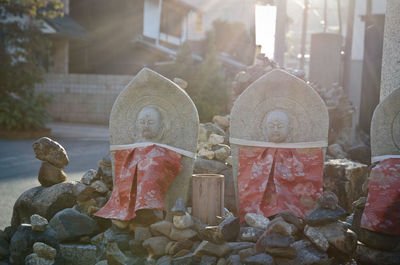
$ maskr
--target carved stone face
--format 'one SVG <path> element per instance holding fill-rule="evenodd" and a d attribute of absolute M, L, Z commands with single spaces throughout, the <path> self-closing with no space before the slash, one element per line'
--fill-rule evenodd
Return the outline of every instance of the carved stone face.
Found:
<path fill-rule="evenodd" d="M 156 108 L 152 107 L 145 107 L 139 112 L 138 117 L 137 124 L 138 130 L 139 128 L 140 135 L 143 139 L 150 140 L 155 138 L 158 136 L 161 126 L 161 116 L 159 112 Z"/>
<path fill-rule="evenodd" d="M 278 143 L 285 142 L 287 139 L 289 131 L 289 120 L 288 115 L 283 111 L 279 110 L 275 110 L 270 112 L 266 118 L 266 123 L 265 121 L 267 137 L 268 141 Z"/>

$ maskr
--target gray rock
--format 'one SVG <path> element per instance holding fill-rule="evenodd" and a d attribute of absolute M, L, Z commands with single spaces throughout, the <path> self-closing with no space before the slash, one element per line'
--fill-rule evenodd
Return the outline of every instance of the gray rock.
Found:
<path fill-rule="evenodd" d="M 226 264 L 229 265 L 242 265 L 240 258 L 240 256 L 238 255 L 230 255 L 227 259 L 227 260 Z"/>
<path fill-rule="evenodd" d="M 91 169 L 86 172 L 85 172 L 80 181 L 82 183 L 86 185 L 89 185 L 96 180 L 97 180 L 97 171 L 93 169 Z"/>
<path fill-rule="evenodd" d="M 102 260 L 98 262 L 94 265 L 108 265 L 108 264 L 107 260 Z"/>
<path fill-rule="evenodd" d="M 190 240 L 184 240 L 186 241 L 181 241 L 177 242 L 173 241 L 169 242 L 166 247 L 166 253 L 171 255 L 175 255 L 182 250 L 191 250 L 194 244 L 194 242 Z"/>
<path fill-rule="evenodd" d="M 326 252 L 327 251 L 329 247 L 329 243 L 327 239 L 316 229 L 312 227 L 307 225 L 304 229 L 304 235 L 320 250 L 324 252 Z"/>
<path fill-rule="evenodd" d="M 253 256 L 257 254 L 256 250 L 253 248 L 247 248 L 249 249 L 244 249 L 239 251 L 240 260 L 243 261 L 247 258 L 251 256 Z"/>
<path fill-rule="evenodd" d="M 212 134 L 216 134 L 218 135 L 225 136 L 225 131 L 218 125 L 214 123 L 208 122 L 203 124 L 202 123 L 202 127 L 207 131 L 207 138 Z"/>
<path fill-rule="evenodd" d="M 45 231 L 41 232 L 33 231 L 31 225 L 24 224 L 19 226 L 17 230 L 12 237 L 10 243 L 9 252 L 10 250 L 10 263 L 17 264 L 24 264 L 25 257 L 29 254 L 33 252 L 33 244 L 36 242 L 42 242 L 58 250 L 59 248 L 59 244 L 56 238 L 56 234 L 53 229 L 49 226 L 46 227 Z"/>
<path fill-rule="evenodd" d="M 152 255 L 159 256 L 167 254 L 166 253 L 166 248 L 167 244 L 171 241 L 166 237 L 162 236 L 157 236 L 159 237 L 154 237 L 147 239 L 143 242 L 143 247 L 145 247 L 151 256 Z"/>
<path fill-rule="evenodd" d="M 293 243 L 292 246 L 293 247 L 297 250 L 297 254 L 296 258 L 286 263 L 278 263 L 278 264 L 301 265 L 326 265 L 330 264 L 330 260 L 327 254 L 319 251 L 312 244 L 312 243 L 307 240 L 301 240 Z"/>
<path fill-rule="evenodd" d="M 49 225 L 55 230 L 57 235 L 57 239 L 62 242 L 75 239 L 81 236 L 90 235 L 94 234 L 98 230 L 98 226 L 95 220 L 85 214 L 83 214 L 73 208 L 68 208 L 59 212 L 50 220 Z"/>
<path fill-rule="evenodd" d="M 106 194 L 109 190 L 106 184 L 103 182 L 99 180 L 97 180 L 93 182 L 90 186 L 90 187 L 94 188 L 95 191 L 100 194 Z"/>
<path fill-rule="evenodd" d="M 228 244 L 232 250 L 233 253 L 238 253 L 240 250 L 250 248 L 255 247 L 256 244 L 252 242 L 229 242 Z"/>
<path fill-rule="evenodd" d="M 12 219 L 11 223 L 13 226 L 17 226 L 22 223 L 30 223 L 30 215 L 37 214 L 49 220 L 58 212 L 66 208 L 69 208 L 76 204 L 76 197 L 79 191 L 79 185 L 85 185 L 72 182 L 64 182 L 46 188 L 41 186 L 32 188 L 24 192 L 17 200 L 14 205 Z"/>
<path fill-rule="evenodd" d="M 320 208 L 335 210 L 338 205 L 338 197 L 333 192 L 329 191 L 325 191 L 317 197 L 316 201 Z"/>
<path fill-rule="evenodd" d="M 169 238 L 176 241 L 182 241 L 191 239 L 197 235 L 197 232 L 193 230 L 188 228 L 186 229 L 178 229 L 173 226 L 172 225 L 171 231 L 169 235 Z"/>
<path fill-rule="evenodd" d="M 166 256 L 163 256 L 157 260 L 156 265 L 171 265 L 172 263 L 172 257 L 168 255 L 164 255 Z"/>
<path fill-rule="evenodd" d="M 289 211 L 282 211 L 275 217 L 281 217 L 287 222 L 296 226 L 299 231 L 303 231 L 305 224 L 304 220 L 298 217 L 293 213 Z"/>
<path fill-rule="evenodd" d="M 334 246 L 338 250 L 343 253 L 350 255 L 354 254 L 357 244 L 357 235 L 346 227 L 348 226 L 338 221 L 324 226 L 315 227 L 328 241 L 330 245 Z"/>
<path fill-rule="evenodd" d="M 227 218 L 218 225 L 221 229 L 221 232 L 223 237 L 225 241 L 234 241 L 238 237 L 240 230 L 240 219 L 237 217 L 231 217 Z"/>
<path fill-rule="evenodd" d="M 151 237 L 152 237 L 152 235 L 149 228 L 147 227 L 137 227 L 135 230 L 135 234 L 134 239 L 140 242 L 142 242 L 147 239 Z"/>
<path fill-rule="evenodd" d="M 292 236 L 283 235 L 274 233 L 270 234 L 264 233 L 259 239 L 256 244 L 255 248 L 258 253 L 262 253 L 265 252 L 266 247 L 273 248 L 285 248 L 290 247 L 290 246 L 294 241 L 294 237 Z"/>
<path fill-rule="evenodd" d="M 272 257 L 270 255 L 263 253 L 262 254 L 258 254 L 254 256 L 246 258 L 243 262 L 247 265 L 274 265 L 274 261 Z"/>
<path fill-rule="evenodd" d="M 356 252 L 356 256 L 357 264 L 368 264 L 379 265 L 383 264 L 388 265 L 396 265 L 400 264 L 400 252 L 393 252 L 380 250 L 372 248 L 369 247 L 365 245 L 359 244 L 357 247 Z"/>
<path fill-rule="evenodd" d="M 69 160 L 67 154 L 65 150 L 60 144 L 55 141 L 51 139 L 46 137 L 43 137 L 35 141 L 33 145 L 33 149 L 35 153 L 36 158 L 43 161 L 46 161 L 55 166 L 59 168 L 64 168 L 69 162 Z"/>
<path fill-rule="evenodd" d="M 9 249 L 9 242 L 4 238 L 0 238 L 0 260 L 2 256 L 3 257 L 7 257 L 10 254 Z"/>
<path fill-rule="evenodd" d="M 56 184 L 66 181 L 67 176 L 66 175 L 62 170 L 56 167 L 48 162 L 44 161 L 41 166 L 38 175 L 38 180 L 43 187 L 49 187 Z"/>
<path fill-rule="evenodd" d="M 217 264 L 218 265 L 226 265 L 227 263 L 226 259 L 224 258 L 219 258 Z"/>
<path fill-rule="evenodd" d="M 50 260 L 40 257 L 35 253 L 29 254 L 31 255 L 26 256 L 24 265 L 52 265 L 55 263 L 54 260 Z"/>
<path fill-rule="evenodd" d="M 269 223 L 269 219 L 261 215 L 253 213 L 247 213 L 245 216 L 245 220 L 248 225 L 250 226 L 264 230 L 266 229 Z"/>
<path fill-rule="evenodd" d="M 206 174 L 204 173 L 213 174 L 218 174 L 228 168 L 230 167 L 225 164 L 225 163 L 214 160 L 210 160 L 201 158 L 196 158 L 193 173 L 196 174 Z"/>
<path fill-rule="evenodd" d="M 140 257 L 144 257 L 148 255 L 147 249 L 143 247 L 142 242 L 136 240 L 133 240 L 129 241 L 129 246 L 130 250 L 134 256 Z"/>
<path fill-rule="evenodd" d="M 323 225 L 331 223 L 336 221 L 346 216 L 346 213 L 344 209 L 339 206 L 337 206 L 335 210 L 320 208 L 318 208 L 314 210 L 307 215 L 305 219 L 306 223 L 312 226 Z"/>
<path fill-rule="evenodd" d="M 44 231 L 48 223 L 47 219 L 37 214 L 35 214 L 30 217 L 30 221 L 32 228 L 33 231 Z"/>
<path fill-rule="evenodd" d="M 269 223 L 267 228 L 266 229 L 266 233 L 268 234 L 277 233 L 282 235 L 286 235 L 290 236 L 295 234 L 296 232 L 297 234 L 297 227 L 294 225 L 287 222 L 281 217 L 276 217 Z"/>
<path fill-rule="evenodd" d="M 186 211 L 187 213 L 186 208 L 184 202 L 181 198 L 178 198 L 175 203 L 172 209 L 171 208 L 171 212 L 174 216 L 178 216 L 185 215 Z"/>
<path fill-rule="evenodd" d="M 88 244 L 89 245 L 69 244 L 60 244 L 60 254 L 64 259 L 66 261 L 70 263 L 70 264 L 79 265 L 92 265 L 96 264 L 97 259 L 96 250 L 96 246 Z"/>
<path fill-rule="evenodd" d="M 203 255 L 208 255 L 212 256 L 223 257 L 230 253 L 232 249 L 229 244 L 226 243 L 222 244 L 215 244 L 211 242 L 207 241 L 202 241 L 195 251 L 194 250 L 194 255 L 198 257 L 200 257 Z"/>
<path fill-rule="evenodd" d="M 215 157 L 218 161 L 222 161 L 223 162 L 229 157 L 231 153 L 230 148 L 229 146 L 224 146 L 214 151 Z"/>
<path fill-rule="evenodd" d="M 265 252 L 272 256 L 277 257 L 281 257 L 285 258 L 292 259 L 296 258 L 297 254 L 297 250 L 295 248 L 291 247 L 284 247 L 272 248 L 267 246 L 265 249 Z"/>
<path fill-rule="evenodd" d="M 180 257 L 174 258 L 172 261 L 172 265 L 187 265 L 198 264 L 200 263 L 200 259 L 196 257 L 191 253 Z"/>
<path fill-rule="evenodd" d="M 217 115 L 213 117 L 212 122 L 216 124 L 222 128 L 226 128 L 229 127 L 229 118 L 225 116 L 224 116 Z"/>
<path fill-rule="evenodd" d="M 33 252 L 37 254 L 39 257 L 50 260 L 54 260 L 56 256 L 57 252 L 56 249 L 49 246 L 48 245 L 41 242 L 35 242 L 33 245 Z"/>
<path fill-rule="evenodd" d="M 107 245 L 106 253 L 106 257 L 108 264 L 113 265 L 124 265 L 128 263 L 128 257 L 126 257 L 124 253 L 119 249 L 117 244 L 114 242 L 112 242 Z"/>
<path fill-rule="evenodd" d="M 185 229 L 189 228 L 193 225 L 192 216 L 187 213 L 184 215 L 175 215 L 173 218 L 173 223 L 175 227 L 175 228 L 180 229 Z"/>
<path fill-rule="evenodd" d="M 263 235 L 264 232 L 265 231 L 254 227 L 241 227 L 240 230 L 240 241 L 244 241 L 255 242 Z"/>
<path fill-rule="evenodd" d="M 201 260 L 200 265 L 216 265 L 217 263 L 217 258 L 212 256 L 203 255 L 201 258 Z"/>
<path fill-rule="evenodd" d="M 159 234 L 170 237 L 169 236 L 171 232 L 173 225 L 171 222 L 166 221 L 162 221 L 155 223 L 150 226 L 150 231 L 151 231 L 153 235 L 161 235 Z"/>

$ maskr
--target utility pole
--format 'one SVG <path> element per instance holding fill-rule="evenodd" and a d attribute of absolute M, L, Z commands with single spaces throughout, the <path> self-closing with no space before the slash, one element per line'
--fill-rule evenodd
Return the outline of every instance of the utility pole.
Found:
<path fill-rule="evenodd" d="M 355 4 L 355 0 L 349 0 L 348 7 L 348 12 L 346 30 L 345 46 L 344 51 L 344 57 L 343 82 L 343 87 L 347 94 L 349 94 L 350 86 L 350 80 L 351 72 L 350 74 L 351 64 L 352 53 L 353 31 L 354 26 Z"/>
<path fill-rule="evenodd" d="M 301 56 L 299 59 L 299 66 L 300 70 L 304 71 L 305 61 L 305 55 L 307 31 L 308 16 L 309 0 L 304 0 L 303 18 L 302 25 L 301 45 L 301 50 L 300 54 Z"/>
<path fill-rule="evenodd" d="M 328 23 L 327 18 L 327 8 L 328 10 L 327 4 L 327 0 L 325 0 L 324 3 L 324 17 L 323 32 L 325 33 L 327 29 L 327 23 L 328 25 L 327 21 Z"/>
<path fill-rule="evenodd" d="M 275 60 L 280 66 L 284 66 L 284 55 L 286 48 L 286 30 L 287 14 L 286 12 L 287 0 L 276 0 L 277 4 L 277 14 L 276 18 L 275 37 L 274 62 Z"/>

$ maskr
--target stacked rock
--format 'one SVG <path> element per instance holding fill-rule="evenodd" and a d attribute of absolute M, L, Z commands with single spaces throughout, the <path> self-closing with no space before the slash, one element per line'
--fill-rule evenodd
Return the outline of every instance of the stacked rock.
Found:
<path fill-rule="evenodd" d="M 213 123 L 200 124 L 199 129 L 199 135 L 197 151 L 198 157 L 211 160 L 215 159 L 216 160 L 222 162 L 226 162 L 230 165 L 231 157 L 229 160 L 230 154 L 230 149 L 228 140 L 229 130 L 229 117 L 216 115 L 213 119 Z"/>
<path fill-rule="evenodd" d="M 33 246 L 33 253 L 25 257 L 25 265 L 51 265 L 55 263 L 55 258 L 57 253 L 56 249 L 53 248 L 41 242 L 35 242 Z"/>
<path fill-rule="evenodd" d="M 384 264 L 391 265 L 400 264 L 400 237 L 396 236 L 373 231 L 360 227 L 361 218 L 366 204 L 366 197 L 362 197 L 353 203 L 354 210 L 351 229 L 357 233 L 359 242 L 358 243 L 356 251 L 356 260 L 361 264 Z"/>
<path fill-rule="evenodd" d="M 69 162 L 67 154 L 64 148 L 58 143 L 47 137 L 43 137 L 34 142 L 33 147 L 34 153 L 35 151 L 36 158 L 43 161 L 38 175 L 38 179 L 40 183 L 43 187 L 49 187 L 56 184 L 66 181 L 66 175 L 62 170 Z"/>
<path fill-rule="evenodd" d="M 104 206 L 110 197 L 113 185 L 112 173 L 111 164 L 111 160 L 110 155 L 106 155 L 99 163 L 99 167 L 97 170 L 91 169 L 86 172 L 82 177 L 80 181 L 81 184 L 80 191 L 77 197 L 77 203 L 81 211 L 82 211 L 91 216 Z"/>
<path fill-rule="evenodd" d="M 346 212 L 344 209 L 337 205 L 338 199 L 336 195 L 332 192 L 325 192 L 317 198 L 317 208 L 306 216 L 305 220 L 307 224 L 304 229 L 305 236 L 321 251 L 328 251 L 329 255 L 333 257 L 340 262 L 345 262 L 351 260 L 354 256 L 357 243 L 357 236 L 353 231 L 349 230 L 350 224 L 338 220 L 346 216 Z"/>
<path fill-rule="evenodd" d="M 217 115 L 213 117 L 213 122 L 204 123 L 199 125 L 197 156 L 195 163 L 193 174 L 219 174 L 224 175 L 224 184 L 225 188 L 224 195 L 225 207 L 234 212 L 236 212 L 236 208 L 233 177 L 232 166 L 232 161 L 231 150 L 229 144 L 229 117 Z"/>

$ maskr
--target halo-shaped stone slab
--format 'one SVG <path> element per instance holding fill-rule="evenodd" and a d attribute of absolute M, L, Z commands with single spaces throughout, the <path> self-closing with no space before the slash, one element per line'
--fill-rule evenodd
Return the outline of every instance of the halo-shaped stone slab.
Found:
<path fill-rule="evenodd" d="M 113 105 L 110 116 L 109 128 L 110 134 L 110 145 L 119 145 L 130 144 L 138 142 L 139 138 L 136 120 L 140 111 L 145 107 L 154 107 L 160 112 L 163 125 L 163 133 L 157 141 L 161 143 L 196 153 L 199 121 L 198 112 L 193 102 L 184 90 L 168 79 L 150 69 L 144 68 L 138 73 L 119 95 Z M 181 163 L 183 167 L 180 173 L 171 186 L 166 199 L 167 212 L 172 208 L 177 198 L 182 198 L 185 202 L 187 199 L 194 162 L 193 158 L 182 156 Z"/>
<path fill-rule="evenodd" d="M 371 123 L 371 156 L 396 155 L 400 155 L 400 87 L 387 96 L 376 108 L 373 115 Z"/>
<path fill-rule="evenodd" d="M 285 112 L 289 119 L 289 132 L 285 142 L 303 142 L 328 141 L 329 121 L 328 111 L 325 104 L 316 91 L 302 80 L 282 70 L 274 70 L 261 77 L 250 85 L 238 98 L 235 102 L 231 112 L 230 133 L 231 137 L 236 138 L 257 141 L 268 141 L 265 130 L 266 126 L 265 122 L 266 118 L 271 111 L 278 110 Z M 237 190 L 238 150 L 237 145 L 232 144 L 233 164 L 233 171 L 235 186 Z"/>

